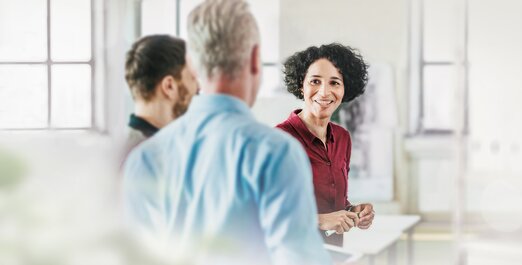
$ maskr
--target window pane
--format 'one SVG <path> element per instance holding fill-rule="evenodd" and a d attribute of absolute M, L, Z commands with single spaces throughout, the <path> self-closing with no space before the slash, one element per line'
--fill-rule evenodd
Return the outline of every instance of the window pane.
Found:
<path fill-rule="evenodd" d="M 261 55 L 264 62 L 278 62 L 279 60 L 279 0 L 266 0 L 262 1 L 254 0 L 249 0 L 250 7 L 257 21 L 261 37 Z"/>
<path fill-rule="evenodd" d="M 53 61 L 89 61 L 91 58 L 91 0 L 51 0 L 51 57 Z"/>
<path fill-rule="evenodd" d="M 169 34 L 175 36 L 176 34 L 176 0 L 143 0 L 141 8 L 141 35 L 144 36 L 154 34 Z"/>
<path fill-rule="evenodd" d="M 181 38 L 186 39 L 187 39 L 187 21 L 189 13 L 198 5 L 204 1 L 202 0 L 181 0 L 180 5 L 180 34 Z"/>
<path fill-rule="evenodd" d="M 47 58 L 47 45 L 46 36 L 47 32 L 46 21 L 46 0 L 28 0 L 20 1 L 0 0 L 0 61 L 45 61 Z"/>
<path fill-rule="evenodd" d="M 89 65 L 52 65 L 52 91 L 51 126 L 61 128 L 83 128 L 91 126 L 91 70 Z"/>
<path fill-rule="evenodd" d="M 278 66 L 264 66 L 262 76 L 261 85 L 259 93 L 259 97 L 267 97 L 272 96 L 282 91 L 283 84 L 282 83 L 282 74 Z"/>
<path fill-rule="evenodd" d="M 426 66 L 424 69 L 423 106 L 423 128 L 429 130 L 448 130 L 452 129 L 454 124 L 455 90 L 456 81 L 455 76 L 455 72 L 456 70 L 454 66 Z"/>
<path fill-rule="evenodd" d="M 458 16 L 458 9 L 457 7 L 458 1 L 450 0 L 424 0 L 424 30 L 424 37 L 423 41 L 424 49 L 424 59 L 427 61 L 453 61 L 455 57 L 457 42 Z"/>
<path fill-rule="evenodd" d="M 47 73 L 45 65 L 0 65 L 0 128 L 43 128 L 47 126 Z"/>

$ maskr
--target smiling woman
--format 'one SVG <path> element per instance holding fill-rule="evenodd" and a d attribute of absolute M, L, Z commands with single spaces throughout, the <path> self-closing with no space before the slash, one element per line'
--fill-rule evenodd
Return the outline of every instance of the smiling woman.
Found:
<path fill-rule="evenodd" d="M 305 108 L 306 112 L 300 112 L 299 117 L 307 116 L 304 121 L 317 119 L 329 119 L 341 103 L 344 95 L 344 85 L 342 76 L 333 64 L 328 59 L 321 58 L 309 66 L 303 85 L 302 92 L 306 107 Z M 320 139 L 324 142 L 326 135 L 321 135 Z"/>
<path fill-rule="evenodd" d="M 364 88 L 367 82 L 367 65 L 359 54 L 353 48 L 334 43 L 317 47 L 311 47 L 303 51 L 296 53 L 287 59 L 284 64 L 285 83 L 289 92 L 305 102 L 304 108 L 293 111 L 288 119 L 277 126 L 299 140 L 306 151 L 312 166 L 314 187 L 320 230 L 334 230 L 338 234 L 329 237 L 330 233 L 324 236 L 326 243 L 342 245 L 342 234 L 355 226 L 365 230 L 370 226 L 374 216 L 372 204 L 352 205 L 348 199 L 348 176 L 351 152 L 351 136 L 344 128 L 331 122 L 332 115 L 342 102 L 349 102 L 364 92 Z"/>

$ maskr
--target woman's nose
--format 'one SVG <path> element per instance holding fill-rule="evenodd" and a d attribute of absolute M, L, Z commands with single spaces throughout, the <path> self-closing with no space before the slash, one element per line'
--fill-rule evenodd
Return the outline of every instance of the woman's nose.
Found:
<path fill-rule="evenodd" d="M 328 95 L 330 89 L 329 89 L 328 85 L 324 84 L 322 84 L 319 89 L 318 93 L 320 94 L 318 95 L 324 96 Z"/>

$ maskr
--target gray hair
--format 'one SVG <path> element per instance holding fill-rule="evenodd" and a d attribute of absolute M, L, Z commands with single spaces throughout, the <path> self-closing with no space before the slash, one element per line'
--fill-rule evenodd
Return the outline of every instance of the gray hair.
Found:
<path fill-rule="evenodd" d="M 250 55 L 253 45 L 259 42 L 259 32 L 256 21 L 249 9 L 248 3 L 242 0 L 207 0 L 191 11 L 188 20 L 188 40 L 189 52 L 195 67 L 200 74 L 203 74 L 202 78 L 209 78 L 216 75 L 226 75 L 230 77 L 235 77 L 238 72 L 243 68 Z"/>

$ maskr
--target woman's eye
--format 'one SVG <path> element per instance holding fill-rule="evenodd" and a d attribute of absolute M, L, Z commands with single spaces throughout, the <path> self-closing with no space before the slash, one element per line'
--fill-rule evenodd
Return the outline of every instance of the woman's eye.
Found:
<path fill-rule="evenodd" d="M 316 85 L 320 84 L 320 81 L 318 79 L 314 79 L 310 81 L 310 83 Z"/>
<path fill-rule="evenodd" d="M 330 83 L 332 86 L 340 86 L 341 84 L 339 82 L 333 81 Z"/>

